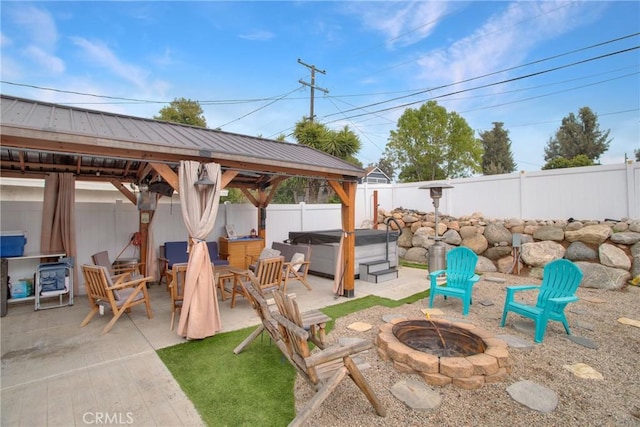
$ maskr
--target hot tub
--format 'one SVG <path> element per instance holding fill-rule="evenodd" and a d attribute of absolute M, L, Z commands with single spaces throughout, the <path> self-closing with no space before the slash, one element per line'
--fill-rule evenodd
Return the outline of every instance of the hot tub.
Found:
<path fill-rule="evenodd" d="M 342 231 L 338 229 L 334 230 L 311 231 L 305 232 L 289 232 L 289 240 L 293 243 L 300 243 L 312 245 L 309 273 L 316 275 L 333 279 L 338 252 L 339 243 Z M 359 278 L 359 263 L 378 261 L 388 259 L 391 267 L 396 267 L 398 263 L 398 257 L 397 242 L 399 234 L 395 231 L 390 231 L 366 229 L 356 229 L 355 234 L 355 254 L 354 277 Z"/>

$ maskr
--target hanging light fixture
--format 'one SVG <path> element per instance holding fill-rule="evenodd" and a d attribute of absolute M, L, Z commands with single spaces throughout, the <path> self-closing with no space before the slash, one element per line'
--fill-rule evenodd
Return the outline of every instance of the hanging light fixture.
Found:
<path fill-rule="evenodd" d="M 216 183 L 210 179 L 207 172 L 205 167 L 201 164 L 199 170 L 198 175 L 198 179 L 194 184 L 195 187 L 200 189 L 205 188 L 209 186 L 214 186 Z"/>

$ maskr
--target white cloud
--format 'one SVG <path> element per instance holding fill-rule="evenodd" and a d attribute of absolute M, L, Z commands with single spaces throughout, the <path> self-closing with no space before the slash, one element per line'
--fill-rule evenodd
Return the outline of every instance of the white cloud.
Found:
<path fill-rule="evenodd" d="M 527 57 L 529 51 L 540 44 L 588 23 L 601 7 L 592 3 L 542 2 L 516 2 L 511 4 L 500 13 L 493 16 L 474 32 L 470 35 L 453 43 L 449 46 L 429 52 L 418 61 L 424 76 L 428 76 L 430 82 L 454 82 L 481 75 L 512 66 L 521 62 Z M 580 16 L 580 21 L 575 17 Z"/>
<path fill-rule="evenodd" d="M 5 46 L 9 46 L 13 44 L 13 40 L 9 38 L 2 33 L 0 31 L 0 46 L 5 47 Z"/>
<path fill-rule="evenodd" d="M 442 17 L 448 13 L 449 7 L 448 2 L 395 2 L 387 4 L 376 4 L 373 8 L 368 2 L 361 5 L 354 3 L 351 11 L 362 15 L 365 26 L 383 32 L 387 38 L 386 46 L 391 47 L 395 45 L 408 46 L 426 38 L 434 31 Z"/>
<path fill-rule="evenodd" d="M 16 8 L 13 12 L 13 17 L 16 23 L 21 25 L 25 35 L 35 44 L 42 47 L 50 49 L 54 48 L 59 37 L 55 22 L 51 15 L 45 10 L 34 7 L 28 7 L 24 8 Z"/>
<path fill-rule="evenodd" d="M 273 32 L 262 30 L 254 30 L 247 33 L 240 34 L 239 37 L 243 39 L 254 41 L 266 41 L 274 38 L 275 36 Z"/>
<path fill-rule="evenodd" d="M 46 71 L 56 74 L 62 74 L 65 70 L 65 64 L 63 60 L 55 56 L 48 53 L 39 47 L 34 45 L 30 45 L 25 49 L 24 54 L 26 56 L 32 61 L 38 64 Z"/>
<path fill-rule="evenodd" d="M 81 37 L 72 37 L 71 39 L 74 44 L 82 49 L 88 60 L 95 66 L 104 68 L 122 79 L 135 85 L 139 88 L 146 88 L 149 72 L 138 66 L 124 62 L 117 57 L 115 53 L 104 44 L 100 42 L 93 42 Z"/>

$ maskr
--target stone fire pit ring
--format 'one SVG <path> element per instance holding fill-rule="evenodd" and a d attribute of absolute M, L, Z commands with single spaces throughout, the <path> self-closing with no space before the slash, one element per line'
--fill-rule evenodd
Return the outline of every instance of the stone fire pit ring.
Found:
<path fill-rule="evenodd" d="M 432 318 L 429 320 L 442 328 L 454 327 L 478 336 L 486 345 L 484 352 L 468 356 L 439 356 L 414 349 L 403 343 L 393 334 L 393 326 L 402 322 L 425 319 L 406 319 L 398 318 L 381 326 L 375 341 L 379 357 L 386 361 L 392 361 L 395 369 L 399 372 L 417 374 L 421 376 L 427 384 L 435 386 L 444 386 L 448 384 L 465 389 L 477 389 L 487 383 L 503 382 L 512 371 L 512 360 L 509 354 L 507 344 L 490 332 L 467 323 Z"/>

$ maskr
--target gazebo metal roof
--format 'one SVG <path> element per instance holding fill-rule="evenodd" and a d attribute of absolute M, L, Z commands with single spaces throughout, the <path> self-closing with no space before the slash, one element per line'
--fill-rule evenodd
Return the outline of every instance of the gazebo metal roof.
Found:
<path fill-rule="evenodd" d="M 274 176 L 302 176 L 352 181 L 364 175 L 363 169 L 328 154 L 307 146 L 197 127 L 31 100 L 0 94 L 0 131 L 1 135 L 0 170 L 3 176 L 41 177 L 50 172 L 72 172 L 80 180 L 117 180 L 121 182 L 137 182 L 150 178 L 145 172 L 151 173 L 148 163 L 167 164 L 176 174 L 179 160 L 194 160 L 219 163 L 223 169 L 240 171 L 228 185 L 232 187 L 241 186 L 252 188 L 268 186 Z"/>

